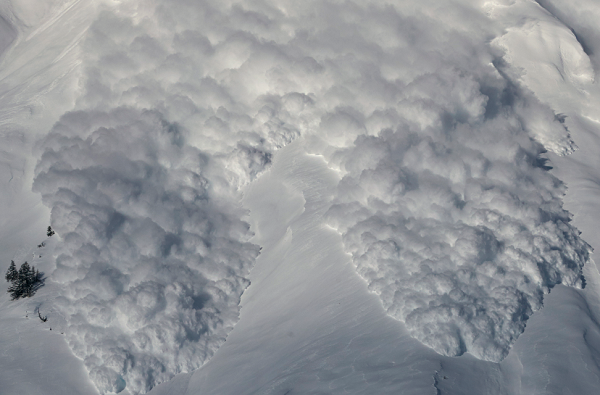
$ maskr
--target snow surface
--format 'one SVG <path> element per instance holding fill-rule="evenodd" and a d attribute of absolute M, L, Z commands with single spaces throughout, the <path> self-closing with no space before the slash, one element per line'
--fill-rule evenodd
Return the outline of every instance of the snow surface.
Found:
<path fill-rule="evenodd" d="M 600 245 L 597 235 L 600 155 L 596 46 L 598 5 L 590 0 L 565 3 L 553 0 L 344 2 L 232 1 L 6 1 L 0 7 L 0 158 L 1 194 L 0 259 L 28 260 L 47 274 L 46 284 L 33 298 L 10 303 L 5 292 L 0 298 L 0 392 L 8 394 L 120 393 L 189 394 L 395 393 L 490 394 L 596 394 L 600 382 L 600 279 L 591 248 Z M 43 231 L 50 222 L 58 234 L 47 241 Z M 35 318 L 35 308 L 49 315 L 46 324 Z"/>

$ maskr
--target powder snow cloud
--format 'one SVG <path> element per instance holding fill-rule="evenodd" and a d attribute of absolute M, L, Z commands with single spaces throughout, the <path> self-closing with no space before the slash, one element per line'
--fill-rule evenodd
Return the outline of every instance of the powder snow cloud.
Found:
<path fill-rule="evenodd" d="M 214 191 L 209 181 L 211 170 L 206 156 L 195 148 L 183 145 L 176 125 L 170 124 L 153 112 L 119 108 L 111 112 L 73 112 L 63 116 L 44 141 L 44 153 L 38 165 L 34 190 L 41 192 L 45 203 L 52 208 L 52 224 L 62 238 L 57 254 L 56 267 L 51 279 L 64 285 L 62 295 L 55 302 L 55 307 L 68 321 L 67 338 L 76 355 L 82 358 L 99 390 L 117 392 L 126 387 L 133 391 L 145 391 L 176 373 L 196 369 L 213 354 L 237 320 L 239 298 L 249 283 L 245 278 L 258 254 L 258 247 L 249 243 L 248 225 L 240 220 L 244 213 L 233 197 Z"/>
<path fill-rule="evenodd" d="M 41 155 L 33 187 L 51 209 L 51 223 L 62 239 L 57 251 L 56 268 L 51 279 L 62 286 L 61 296 L 54 301 L 54 307 L 66 321 L 66 337 L 75 354 L 82 359 L 101 393 L 128 390 L 133 393 L 145 392 L 176 374 L 200 368 L 222 344 L 238 318 L 240 296 L 249 283 L 246 277 L 260 249 L 247 241 L 251 236 L 240 201 L 240 189 L 268 166 L 273 151 L 294 139 L 300 132 L 286 123 L 286 103 L 298 107 L 311 100 L 300 94 L 266 97 L 252 91 L 244 98 L 218 75 L 238 60 L 227 58 L 237 55 L 231 46 L 264 48 L 248 35 L 225 31 L 220 44 L 212 45 L 203 33 L 191 29 L 197 25 L 191 14 L 206 11 L 211 6 L 182 4 L 173 8 L 157 3 L 140 5 L 140 14 L 126 7 L 101 9 L 82 44 L 81 89 L 75 108 L 63 116 L 36 148 Z"/>
<path fill-rule="evenodd" d="M 488 44 L 501 33 L 476 2 L 401 1 L 391 4 L 368 2 L 153 1 L 98 5 L 98 16 L 81 44 L 81 74 L 77 103 L 36 146 L 41 156 L 34 185 L 52 211 L 52 224 L 62 239 L 52 280 L 62 285 L 62 295 L 54 303 L 67 322 L 67 337 L 74 352 L 81 357 L 101 392 L 144 392 L 177 373 L 196 369 L 212 356 L 237 321 L 239 297 L 248 284 L 245 279 L 257 255 L 239 200 L 244 187 L 266 170 L 277 149 L 302 137 L 309 153 L 321 155 L 340 175 L 339 190 L 325 221 L 339 231 L 357 269 L 390 315 L 404 322 L 413 336 L 444 355 L 471 353 L 486 360 L 501 361 L 525 326 L 527 318 L 542 305 L 543 294 L 556 284 L 582 286 L 581 268 L 590 253 L 562 207 L 563 184 L 549 173 L 542 158 L 545 148 L 564 155 L 575 148 L 559 116 L 518 83 L 506 66 L 502 50 Z"/>
<path fill-rule="evenodd" d="M 590 247 L 579 238 L 579 233 L 570 223 L 570 215 L 561 207 L 565 186 L 547 171 L 546 148 L 563 155 L 575 149 L 561 118 L 516 81 L 514 71 L 506 67 L 502 51 L 475 38 L 494 34 L 475 16 L 460 27 L 437 14 L 431 18 L 421 15 L 409 19 L 417 32 L 410 36 L 401 30 L 384 35 L 386 40 L 404 44 L 385 51 L 386 56 L 397 55 L 394 78 L 386 78 L 384 65 L 355 40 L 345 41 L 332 52 L 331 60 L 341 53 L 353 54 L 336 66 L 355 70 L 355 74 L 336 73 L 333 84 L 345 99 L 321 116 L 318 135 L 312 138 L 312 152 L 321 154 L 341 176 L 336 198 L 327 216 L 327 223 L 342 234 L 346 251 L 351 255 L 358 272 L 380 298 L 387 313 L 404 322 L 413 336 L 443 355 L 457 356 L 467 352 L 481 359 L 501 362 L 525 327 L 527 319 L 542 306 L 543 297 L 555 284 L 582 287 L 582 266 L 589 260 Z M 380 20 L 375 12 L 357 9 L 354 17 L 364 22 L 355 26 L 359 37 L 366 37 L 369 17 Z M 407 25 L 403 16 L 388 9 L 387 18 L 396 19 L 395 26 Z"/>

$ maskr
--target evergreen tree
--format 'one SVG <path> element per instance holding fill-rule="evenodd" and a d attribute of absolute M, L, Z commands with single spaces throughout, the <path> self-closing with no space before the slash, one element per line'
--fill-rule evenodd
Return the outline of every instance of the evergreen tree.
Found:
<path fill-rule="evenodd" d="M 54 235 L 55 233 L 51 227 L 52 226 L 48 226 L 47 231 L 47 236 L 50 237 Z"/>
<path fill-rule="evenodd" d="M 32 297 L 36 290 L 36 285 L 42 281 L 42 276 L 38 270 L 33 266 L 29 266 L 28 262 L 23 263 L 17 273 L 14 262 L 11 262 L 11 268 L 10 267 L 6 275 L 7 280 L 11 281 L 12 283 L 8 290 L 12 300 L 18 299 L 22 297 Z M 11 271 L 12 268 L 14 272 Z"/>
<path fill-rule="evenodd" d="M 17 279 L 17 281 L 13 282 L 11 286 L 7 289 L 11 297 L 11 300 L 15 300 L 20 298 L 22 295 L 22 291 L 20 287 L 20 284 Z"/>
<path fill-rule="evenodd" d="M 5 278 L 7 282 L 11 282 L 16 280 L 18 277 L 18 271 L 16 270 L 16 266 L 13 259 L 12 261 L 11 259 L 11 264 L 9 268 L 6 273 Z"/>
<path fill-rule="evenodd" d="M 26 261 L 20 268 L 17 273 L 17 277 L 13 280 L 11 286 L 7 289 L 11 296 L 11 300 L 15 300 L 20 298 L 24 296 L 27 289 L 27 275 L 29 270 L 29 266 Z"/>
<path fill-rule="evenodd" d="M 27 261 L 20 266 L 19 273 L 18 281 L 20 284 L 21 297 L 27 297 L 31 296 L 32 280 L 31 269 Z"/>

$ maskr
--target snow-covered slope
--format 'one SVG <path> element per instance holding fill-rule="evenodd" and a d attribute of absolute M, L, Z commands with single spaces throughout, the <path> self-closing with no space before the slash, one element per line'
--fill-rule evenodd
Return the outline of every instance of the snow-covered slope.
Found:
<path fill-rule="evenodd" d="M 591 248 L 598 247 L 600 124 L 594 39 L 600 34 L 592 19 L 600 10 L 594 1 L 519 0 L 378 1 L 126 1 L 9 1 L 0 6 L 0 159 L 1 191 L 0 260 L 33 263 L 48 275 L 45 286 L 32 298 L 12 302 L 0 286 L 0 394 L 126 393 L 183 394 L 405 393 L 410 394 L 595 394 L 600 386 L 600 277 Z M 50 222 L 58 233 L 47 241 L 43 231 Z M 36 308 L 48 315 L 47 323 L 37 319 Z"/>

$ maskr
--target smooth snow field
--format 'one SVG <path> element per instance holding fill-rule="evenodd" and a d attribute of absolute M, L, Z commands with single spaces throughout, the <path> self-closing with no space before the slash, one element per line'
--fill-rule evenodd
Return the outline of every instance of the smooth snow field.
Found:
<path fill-rule="evenodd" d="M 600 69 L 600 4 L 595 0 L 400 0 L 396 1 L 180 0 L 2 0 L 0 10 L 0 267 L 27 262 L 43 272 L 44 283 L 33 296 L 11 301 L 8 281 L 0 283 L 0 395 L 137 394 L 171 395 L 314 394 L 590 395 L 600 393 L 600 284 L 597 225 L 600 221 L 600 92 L 596 75 Z M 57 234 L 47 237 L 48 224 Z"/>

